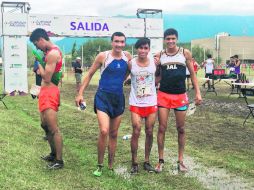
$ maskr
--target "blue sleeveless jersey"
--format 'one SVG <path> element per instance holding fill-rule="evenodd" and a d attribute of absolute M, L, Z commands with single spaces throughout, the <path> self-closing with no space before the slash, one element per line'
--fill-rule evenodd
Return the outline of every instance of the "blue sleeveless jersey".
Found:
<path fill-rule="evenodd" d="M 128 66 L 127 65 L 127 59 L 124 59 L 124 56 L 123 58 L 118 60 L 116 59 L 111 59 L 109 63 L 107 65 L 106 61 L 105 64 L 106 65 L 103 71 L 101 71 L 101 78 L 99 82 L 99 90 L 106 91 L 104 92 L 116 93 L 118 94 L 123 93 L 123 82 L 124 82 L 127 71 Z"/>

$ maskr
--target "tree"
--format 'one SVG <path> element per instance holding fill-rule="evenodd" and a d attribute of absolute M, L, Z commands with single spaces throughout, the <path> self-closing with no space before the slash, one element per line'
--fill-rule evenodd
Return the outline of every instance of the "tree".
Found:
<path fill-rule="evenodd" d="M 192 55 L 199 64 L 200 64 L 206 59 L 208 54 L 211 54 L 212 56 L 212 51 L 208 49 L 205 49 L 199 46 L 194 46 L 192 49 Z"/>
<path fill-rule="evenodd" d="M 85 43 L 81 46 L 80 47 L 77 51 L 77 54 L 80 55 L 82 54 L 82 47 L 83 45 L 83 61 L 84 65 L 90 67 L 98 53 L 104 51 L 112 49 L 110 38 L 99 38 L 94 40 L 90 40 Z M 126 51 L 132 52 L 132 45 L 126 45 L 124 49 Z"/>
<path fill-rule="evenodd" d="M 78 54 L 77 55 L 76 45 L 77 47 L 76 40 L 73 45 L 71 55 L 72 55 L 72 59 L 75 59 L 76 58 Z"/>
<path fill-rule="evenodd" d="M 111 46 L 109 42 L 109 40 L 103 39 L 97 39 L 95 40 L 90 40 L 82 45 L 83 47 L 83 62 L 85 66 L 91 66 L 97 54 L 101 51 L 105 51 L 111 48 Z M 81 51 L 82 47 L 80 47 L 78 51 L 77 51 L 80 56 L 82 53 Z"/>
<path fill-rule="evenodd" d="M 178 43 L 178 46 L 181 47 L 185 48 L 186 49 L 191 50 L 191 43 Z"/>

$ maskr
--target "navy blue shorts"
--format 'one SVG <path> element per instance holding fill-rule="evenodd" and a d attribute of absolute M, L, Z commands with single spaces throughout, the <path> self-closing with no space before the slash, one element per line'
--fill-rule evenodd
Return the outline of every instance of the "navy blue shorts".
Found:
<path fill-rule="evenodd" d="M 117 94 L 106 92 L 99 90 L 98 90 L 95 96 L 94 101 L 94 111 L 96 114 L 98 109 L 99 110 L 106 113 L 110 118 L 114 118 L 118 116 L 123 114 L 125 107 L 125 99 L 124 94 Z"/>

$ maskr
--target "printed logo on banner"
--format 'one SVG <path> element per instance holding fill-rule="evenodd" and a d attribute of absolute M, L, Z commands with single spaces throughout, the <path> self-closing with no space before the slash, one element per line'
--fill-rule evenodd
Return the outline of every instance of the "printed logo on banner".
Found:
<path fill-rule="evenodd" d="M 24 21 L 8 21 L 10 22 L 6 22 L 4 23 L 10 26 L 8 27 L 14 27 L 25 28 L 26 26 L 26 22 Z"/>
<path fill-rule="evenodd" d="M 11 45 L 11 49 L 19 49 L 18 45 Z"/>
<path fill-rule="evenodd" d="M 70 30 L 78 30 L 95 31 L 109 31 L 109 28 L 107 23 L 102 23 L 94 22 L 96 23 L 92 22 L 90 23 L 88 22 L 70 22 Z"/>
<path fill-rule="evenodd" d="M 19 57 L 20 55 L 16 53 L 14 53 L 10 55 L 12 56 L 10 57 Z"/>
<path fill-rule="evenodd" d="M 40 27 L 47 26 L 51 26 L 51 24 L 52 22 L 48 20 L 38 20 L 31 22 L 37 26 L 42 26 Z"/>
<path fill-rule="evenodd" d="M 12 64 L 11 63 L 10 68 L 22 68 L 22 64 Z"/>

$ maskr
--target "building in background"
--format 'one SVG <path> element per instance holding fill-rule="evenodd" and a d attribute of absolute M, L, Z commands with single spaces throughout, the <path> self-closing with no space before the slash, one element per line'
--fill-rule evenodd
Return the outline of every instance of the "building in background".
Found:
<path fill-rule="evenodd" d="M 230 57 L 237 54 L 242 62 L 242 63 L 249 64 L 253 64 L 254 62 L 254 36 L 231 36 L 227 33 L 218 33 L 214 38 L 196 39 L 191 41 L 191 47 L 200 46 L 198 47 L 204 48 L 204 52 L 206 50 L 210 50 L 210 52 L 212 52 L 214 58 L 220 57 L 220 63 L 216 63 L 219 64 L 224 64 L 228 62 Z"/>

